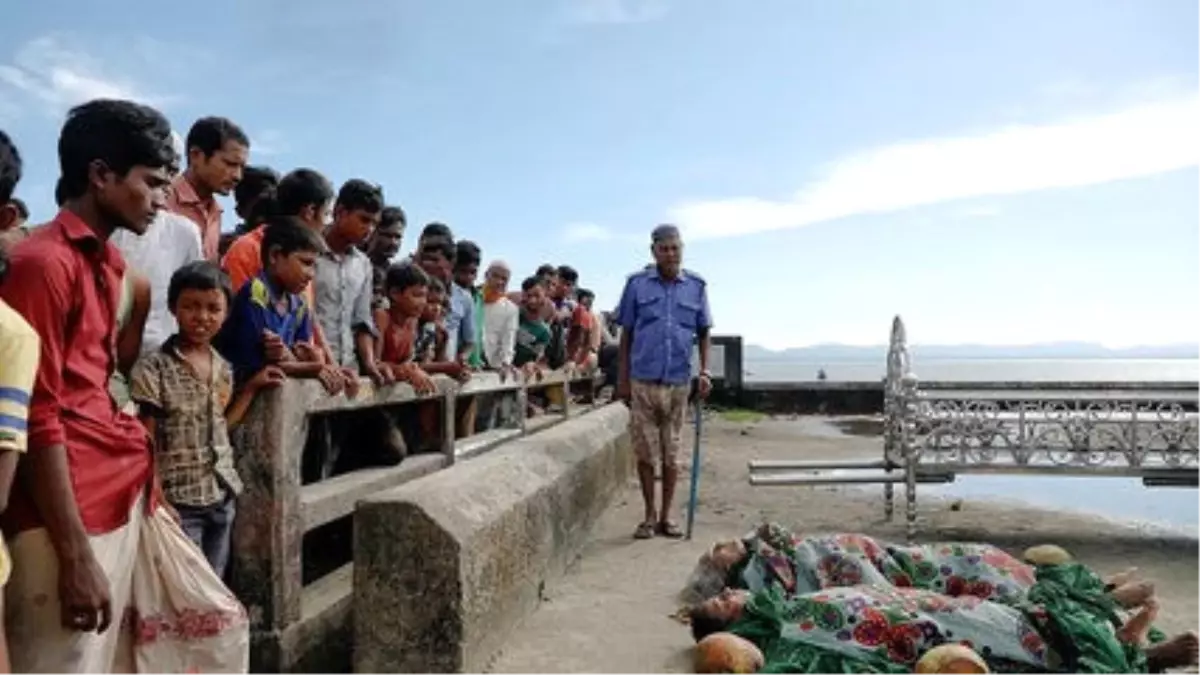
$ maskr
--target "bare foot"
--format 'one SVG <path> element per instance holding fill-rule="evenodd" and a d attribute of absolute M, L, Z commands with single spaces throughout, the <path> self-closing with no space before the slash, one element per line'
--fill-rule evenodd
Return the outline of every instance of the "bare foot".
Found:
<path fill-rule="evenodd" d="M 1158 601 L 1152 597 L 1144 602 L 1141 610 L 1131 616 L 1121 628 L 1117 630 L 1116 636 L 1120 642 L 1139 646 L 1145 639 L 1148 631 L 1157 616 L 1159 608 Z"/>
<path fill-rule="evenodd" d="M 1118 587 L 1131 583 L 1135 578 L 1138 572 L 1138 567 L 1131 567 L 1122 572 L 1114 574 L 1104 579 L 1104 583 L 1109 586 Z"/>
<path fill-rule="evenodd" d="M 1155 587 L 1153 582 L 1146 581 L 1122 584 L 1110 592 L 1112 596 L 1120 606 L 1126 609 L 1132 609 L 1141 606 L 1155 595 Z"/>
<path fill-rule="evenodd" d="M 1188 667 L 1197 665 L 1200 642 L 1195 632 L 1190 631 L 1178 635 L 1166 641 L 1146 648 L 1147 665 L 1150 672 L 1161 672 L 1166 669 Z"/>

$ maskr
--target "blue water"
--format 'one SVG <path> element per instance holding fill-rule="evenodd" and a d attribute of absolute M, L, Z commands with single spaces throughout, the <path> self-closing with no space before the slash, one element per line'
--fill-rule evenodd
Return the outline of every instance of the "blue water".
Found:
<path fill-rule="evenodd" d="M 942 485 L 922 485 L 918 487 L 918 495 L 936 495 L 954 498 L 993 499 L 1022 502 L 1034 506 L 1089 513 L 1117 520 L 1158 525 L 1195 537 L 1200 533 L 1200 507 L 1197 490 L 1189 488 L 1145 488 L 1139 479 L 1106 477 L 1009 476 L 959 476 L 954 483 Z"/>

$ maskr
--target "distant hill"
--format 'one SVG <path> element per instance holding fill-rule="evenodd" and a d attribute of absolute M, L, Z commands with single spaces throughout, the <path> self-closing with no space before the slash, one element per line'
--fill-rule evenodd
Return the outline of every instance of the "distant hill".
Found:
<path fill-rule="evenodd" d="M 1066 359 L 1197 358 L 1200 354 L 1200 344 L 1178 344 L 1111 349 L 1097 343 L 1077 342 L 1056 342 L 1030 345 L 1001 346 L 995 345 L 909 345 L 912 358 L 974 360 L 985 359 Z M 743 349 L 743 358 L 747 360 L 784 360 L 837 362 L 852 361 L 877 361 L 886 357 L 886 345 L 870 346 L 859 346 L 836 344 L 825 344 L 776 351 L 748 343 Z"/>

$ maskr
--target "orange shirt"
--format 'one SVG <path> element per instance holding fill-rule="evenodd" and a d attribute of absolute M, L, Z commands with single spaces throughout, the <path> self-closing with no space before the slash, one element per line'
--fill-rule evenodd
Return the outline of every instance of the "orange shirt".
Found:
<path fill-rule="evenodd" d="M 214 198 L 210 197 L 206 200 L 200 198 L 195 189 L 182 173 L 173 182 L 167 196 L 166 207 L 169 211 L 186 217 L 196 223 L 201 235 L 205 260 L 217 261 L 221 231 L 222 209 Z"/>

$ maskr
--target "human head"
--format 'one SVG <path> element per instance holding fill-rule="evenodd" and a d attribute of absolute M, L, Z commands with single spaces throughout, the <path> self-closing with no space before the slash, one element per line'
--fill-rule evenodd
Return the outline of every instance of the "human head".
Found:
<path fill-rule="evenodd" d="M 429 277 L 420 267 L 409 262 L 392 265 L 388 270 L 385 279 L 385 288 L 392 309 L 407 317 L 419 317 L 424 312 L 428 299 Z"/>
<path fill-rule="evenodd" d="M 266 227 L 261 247 L 263 269 L 273 284 L 291 293 L 302 293 L 315 275 L 316 257 L 325 249 L 324 243 L 316 232 L 295 216 L 277 216 L 270 221 Z"/>
<path fill-rule="evenodd" d="M 22 176 L 23 170 L 23 160 L 17 148 L 8 135 L 0 129 L 0 233 L 6 232 L 20 226 L 20 209 L 13 199 L 15 189 Z"/>
<path fill-rule="evenodd" d="M 165 204 L 165 192 L 178 161 L 167 120 L 155 109 L 129 101 L 98 99 L 76 107 L 69 111 L 58 142 L 58 150 L 64 202 L 80 201 L 82 207 L 96 213 L 104 230 L 128 229 L 138 235 L 143 234 Z"/>
<path fill-rule="evenodd" d="M 419 252 L 428 243 L 442 240 L 447 241 L 453 245 L 454 241 L 453 234 L 449 226 L 443 223 L 434 221 L 429 223 L 423 228 L 418 240 L 417 248 Z"/>
<path fill-rule="evenodd" d="M 234 189 L 235 211 L 249 225 L 255 225 L 249 220 L 257 202 L 264 197 L 274 198 L 276 189 L 280 180 L 279 174 L 267 166 L 247 166 L 243 171 L 242 177 Z"/>
<path fill-rule="evenodd" d="M 586 309 L 590 311 L 592 308 L 594 300 L 594 294 L 591 290 L 581 288 L 576 290 L 576 298 L 579 304 L 583 306 Z"/>
<path fill-rule="evenodd" d="M 545 304 L 547 298 L 546 293 L 545 282 L 535 276 L 524 279 L 522 283 L 522 293 L 521 302 L 523 310 L 528 314 L 532 316 L 537 315 L 541 312 Z"/>
<path fill-rule="evenodd" d="M 423 312 L 420 319 L 424 322 L 439 322 L 443 317 L 446 310 L 446 287 L 439 279 L 432 277 L 428 277 L 427 301 Z"/>
<path fill-rule="evenodd" d="M 570 296 L 574 293 L 575 288 L 578 281 L 578 274 L 575 269 L 567 265 L 562 265 L 557 268 L 556 273 L 557 282 L 554 287 L 551 294 L 555 300 L 561 300 Z"/>
<path fill-rule="evenodd" d="M 501 294 L 505 293 L 511 276 L 511 271 L 506 262 L 497 260 L 490 264 L 485 274 L 485 287 L 494 293 Z"/>
<path fill-rule="evenodd" d="M 339 191 L 335 204 L 333 214 L 334 227 L 351 245 L 356 246 L 367 241 L 378 222 L 383 208 L 383 195 L 381 187 L 360 179 L 352 179 L 345 182 Z"/>
<path fill-rule="evenodd" d="M 478 269 L 481 262 L 481 250 L 475 243 L 467 240 L 461 240 L 456 245 L 456 249 L 453 273 L 455 283 L 462 288 L 469 289 L 474 287 L 478 274 Z"/>
<path fill-rule="evenodd" d="M 693 638 L 698 642 L 710 634 L 725 631 L 731 624 L 742 616 L 749 594 L 744 590 L 726 588 L 717 595 L 696 605 L 692 606 L 688 612 Z"/>
<path fill-rule="evenodd" d="M 418 252 L 418 263 L 426 273 L 440 280 L 445 284 L 450 284 L 456 252 L 456 246 L 450 241 L 438 238 L 423 242 Z"/>
<path fill-rule="evenodd" d="M 373 262 L 378 265 L 390 260 L 399 252 L 406 225 L 406 215 L 400 206 L 385 206 L 381 212 L 379 222 L 368 242 L 367 253 Z"/>
<path fill-rule="evenodd" d="M 250 144 L 248 137 L 243 130 L 231 121 L 222 117 L 211 116 L 199 119 L 192 126 L 186 138 L 187 172 L 190 182 L 209 193 L 228 195 L 240 181 L 247 162 Z"/>
<path fill-rule="evenodd" d="M 710 553 L 711 559 L 716 566 L 724 572 L 728 572 L 745 559 L 748 554 L 744 541 L 738 539 L 714 543 Z"/>
<path fill-rule="evenodd" d="M 184 265 L 173 273 L 169 283 L 167 296 L 169 309 L 176 318 L 180 332 L 192 344 L 208 344 L 220 329 L 226 317 L 232 297 L 231 283 L 228 275 L 215 264 L 208 261 L 196 261 Z"/>
<path fill-rule="evenodd" d="M 746 639 L 732 633 L 721 632 L 710 634 L 697 642 L 693 655 L 694 673 L 757 673 L 765 663 L 764 655 L 755 644 Z"/>
<path fill-rule="evenodd" d="M 674 278 L 681 271 L 683 246 L 678 228 L 669 224 L 657 226 L 653 231 L 651 237 L 652 241 L 651 250 L 657 266 L 661 273 L 669 278 Z"/>
<path fill-rule="evenodd" d="M 277 188 L 273 215 L 297 217 L 310 229 L 320 233 L 328 221 L 334 195 L 332 185 L 323 175 L 313 169 L 301 168 L 288 173 L 281 179 Z"/>

